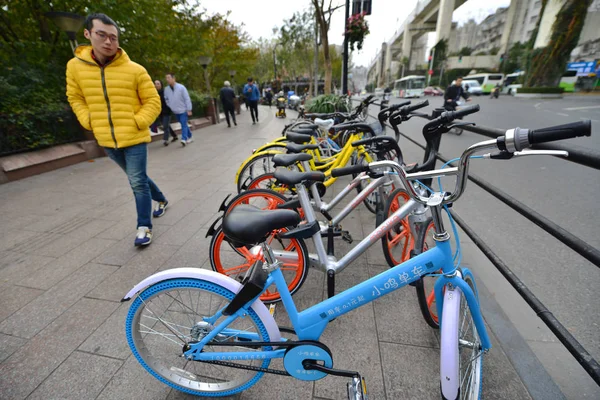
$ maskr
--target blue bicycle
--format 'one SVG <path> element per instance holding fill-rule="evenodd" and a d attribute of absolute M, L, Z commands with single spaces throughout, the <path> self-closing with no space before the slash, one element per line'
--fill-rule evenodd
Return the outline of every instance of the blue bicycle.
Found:
<path fill-rule="evenodd" d="M 427 205 L 431 211 L 435 227 L 435 247 L 411 259 L 303 311 L 297 310 L 277 260 L 265 239 L 274 230 L 299 224 L 299 214 L 290 210 L 262 210 L 249 206 L 238 206 L 225 217 L 222 228 L 231 241 L 249 247 L 257 259 L 242 283 L 208 270 L 193 268 L 179 268 L 160 272 L 143 280 L 124 297 L 123 301 L 133 299 L 126 321 L 127 340 L 136 358 L 149 373 L 171 387 L 190 394 L 212 397 L 232 395 L 252 387 L 265 373 L 284 375 L 307 381 L 319 380 L 329 374 L 351 378 L 348 388 L 349 399 L 366 400 L 364 380 L 358 372 L 334 368 L 332 351 L 318 340 L 330 321 L 421 278 L 441 270 L 434 288 L 441 332 L 440 353 L 440 390 L 443 399 L 478 399 L 481 393 L 483 356 L 491 347 L 479 306 L 475 283 L 470 270 L 454 266 L 450 235 L 445 229 L 441 216 L 444 205 L 456 201 L 465 189 L 470 158 L 474 153 L 490 150 L 499 152 L 483 156 L 494 159 L 506 159 L 521 155 L 558 153 L 542 151 L 521 151 L 530 145 L 592 134 L 590 121 L 585 121 L 537 131 L 516 128 L 506 132 L 505 136 L 471 145 L 461 156 L 458 167 L 408 174 L 394 161 L 381 161 L 362 166 L 366 172 L 378 174 L 397 174 L 412 198 L 369 235 L 374 245 L 391 224 L 395 225 L 417 207 Z M 276 285 L 298 340 L 284 339 L 273 317 L 258 298 L 270 285 Z M 411 183 L 441 176 L 456 176 L 454 192 L 435 192 L 425 197 Z M 300 237 L 310 234 L 301 225 L 284 235 Z M 271 359 L 283 359 L 283 369 L 269 369 Z M 468 108 L 454 113 L 458 117 L 474 111 Z M 344 257 L 354 257 L 352 252 Z"/>

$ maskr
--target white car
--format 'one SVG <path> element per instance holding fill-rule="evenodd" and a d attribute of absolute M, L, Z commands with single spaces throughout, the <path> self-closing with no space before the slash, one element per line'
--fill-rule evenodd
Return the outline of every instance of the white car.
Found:
<path fill-rule="evenodd" d="M 463 80 L 462 82 L 462 86 L 464 90 L 465 90 L 470 94 L 472 94 L 478 96 L 482 94 L 483 90 L 478 81 L 474 80 Z"/>
<path fill-rule="evenodd" d="M 375 96 L 382 97 L 384 94 L 384 89 L 382 88 L 376 88 L 374 92 Z"/>

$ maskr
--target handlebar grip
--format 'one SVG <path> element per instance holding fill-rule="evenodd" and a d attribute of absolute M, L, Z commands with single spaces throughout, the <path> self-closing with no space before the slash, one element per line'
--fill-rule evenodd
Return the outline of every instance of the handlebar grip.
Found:
<path fill-rule="evenodd" d="M 331 170 L 331 176 L 334 177 L 338 177 L 353 174 L 358 174 L 362 172 L 365 172 L 369 171 L 369 166 L 366 164 L 358 164 L 360 165 L 355 165 L 348 167 L 338 168 Z"/>
<path fill-rule="evenodd" d="M 533 130 L 530 130 L 528 134 L 528 140 L 530 145 L 543 143 L 567 139 L 584 136 L 591 136 L 591 120 L 583 120 L 585 121 L 576 122 L 552 127 Z"/>
<path fill-rule="evenodd" d="M 428 100 L 423 101 L 423 102 L 412 105 L 405 107 L 405 113 L 409 113 L 418 109 L 423 108 L 429 105 L 429 104 Z"/>
<path fill-rule="evenodd" d="M 392 111 L 392 112 L 397 110 L 400 109 L 400 108 L 411 104 L 411 102 L 410 100 L 406 100 L 401 102 L 390 106 L 386 109 L 382 110 L 383 111 Z"/>
<path fill-rule="evenodd" d="M 480 111 L 480 107 L 478 103 L 474 105 L 468 106 L 461 109 L 457 111 L 453 112 L 453 115 L 454 119 L 457 119 L 470 114 Z"/>
<path fill-rule="evenodd" d="M 362 145 L 369 144 L 373 142 L 382 142 L 387 141 L 392 142 L 396 142 L 395 138 L 394 138 L 390 136 L 375 136 L 377 137 L 372 137 L 352 142 L 351 146 L 356 147 Z"/>

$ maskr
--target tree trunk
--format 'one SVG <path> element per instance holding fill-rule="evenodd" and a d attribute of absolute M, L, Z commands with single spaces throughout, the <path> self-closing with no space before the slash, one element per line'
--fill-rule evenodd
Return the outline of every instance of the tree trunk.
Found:
<path fill-rule="evenodd" d="M 565 65 L 569 60 L 570 54 L 577 45 L 583 27 L 587 12 L 592 0 L 567 0 L 563 5 L 557 15 L 554 23 L 552 27 L 552 34 L 549 42 L 547 46 L 534 53 L 531 63 L 532 70 L 528 77 L 526 84 L 527 88 L 536 86 L 541 87 L 553 87 L 558 85 L 561 77 L 565 70 Z"/>
<path fill-rule="evenodd" d="M 332 72 L 332 68 L 330 56 L 329 51 L 328 34 L 329 26 L 328 20 L 325 16 L 323 8 L 322 0 L 320 5 L 318 0 L 312 0 L 317 16 L 317 20 L 319 27 L 321 35 L 322 45 L 324 52 L 325 70 L 324 93 L 327 94 L 331 94 Z"/>

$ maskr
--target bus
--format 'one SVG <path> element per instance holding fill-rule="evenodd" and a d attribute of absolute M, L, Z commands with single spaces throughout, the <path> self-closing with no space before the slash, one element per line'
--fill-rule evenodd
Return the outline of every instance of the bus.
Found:
<path fill-rule="evenodd" d="M 419 97 L 423 96 L 423 92 L 425 87 L 426 78 L 424 76 L 411 75 L 395 81 L 392 91 L 393 96 L 402 98 L 409 97 Z"/>
<path fill-rule="evenodd" d="M 515 95 L 518 89 L 522 87 L 522 84 L 516 83 L 520 76 L 524 75 L 526 71 L 514 72 L 516 73 L 507 74 L 504 79 L 503 85 L 501 91 L 504 94 Z"/>
<path fill-rule="evenodd" d="M 480 73 L 478 74 L 469 75 L 462 78 L 465 80 L 477 80 L 482 88 L 483 93 L 491 93 L 492 89 L 498 84 L 502 85 L 504 75 L 500 73 Z"/>
<path fill-rule="evenodd" d="M 577 70 L 567 70 L 562 76 L 559 83 L 559 87 L 563 88 L 564 92 L 574 92 L 575 90 L 575 85 L 577 81 Z"/>

